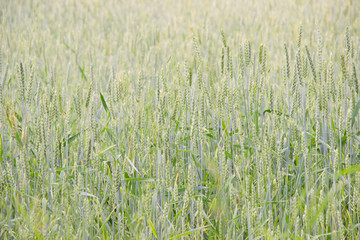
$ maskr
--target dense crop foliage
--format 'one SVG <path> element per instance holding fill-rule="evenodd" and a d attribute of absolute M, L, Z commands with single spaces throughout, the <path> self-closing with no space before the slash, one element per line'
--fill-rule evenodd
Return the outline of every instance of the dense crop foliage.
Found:
<path fill-rule="evenodd" d="M 0 239 L 313 239 L 360 239 L 360 121 L 359 117 L 360 99 L 359 79 L 360 65 L 360 2 L 335 0 L 319 1 L 195 1 L 78 1 L 4 0 L 0 5 Z"/>

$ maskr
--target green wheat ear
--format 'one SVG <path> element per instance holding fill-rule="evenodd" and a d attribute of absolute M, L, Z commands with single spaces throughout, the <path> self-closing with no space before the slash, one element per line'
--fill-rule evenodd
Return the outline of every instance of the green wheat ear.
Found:
<path fill-rule="evenodd" d="M 299 27 L 299 31 L 297 41 L 297 48 L 300 49 L 302 41 L 303 30 L 303 26 L 301 24 Z"/>
<path fill-rule="evenodd" d="M 24 67 L 21 61 L 18 65 L 17 74 L 19 76 L 17 76 L 19 87 L 19 96 L 21 101 L 24 101 L 25 99 L 25 76 Z"/>

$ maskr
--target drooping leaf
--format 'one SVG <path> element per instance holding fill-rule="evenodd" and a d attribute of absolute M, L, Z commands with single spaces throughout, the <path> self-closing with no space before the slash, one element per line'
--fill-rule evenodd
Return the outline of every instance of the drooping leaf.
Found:
<path fill-rule="evenodd" d="M 148 222 L 154 235 L 156 238 L 157 239 L 158 239 L 156 231 L 154 226 L 151 220 L 149 218 Z"/>
<path fill-rule="evenodd" d="M 178 238 L 189 235 L 193 233 L 201 230 L 205 230 L 207 226 L 203 226 L 203 227 L 196 228 L 186 232 L 180 234 L 172 237 L 170 238 L 169 239 L 169 240 Z"/>
<path fill-rule="evenodd" d="M 103 96 L 101 92 L 100 91 L 100 96 L 102 104 L 104 108 L 108 113 L 109 110 L 107 104 L 104 97 Z"/>

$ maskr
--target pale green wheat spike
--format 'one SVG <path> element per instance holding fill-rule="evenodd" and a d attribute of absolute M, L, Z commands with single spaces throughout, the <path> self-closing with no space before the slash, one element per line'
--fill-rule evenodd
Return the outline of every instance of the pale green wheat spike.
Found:
<path fill-rule="evenodd" d="M 221 216 L 218 217 L 220 218 L 218 223 L 219 235 L 220 239 L 224 239 L 224 228 L 223 217 Z"/>
<path fill-rule="evenodd" d="M 203 94 L 200 94 L 199 101 L 199 110 L 197 114 L 198 119 L 197 120 L 197 125 L 198 129 L 197 130 L 199 134 L 200 139 L 201 138 L 204 136 L 201 133 L 204 125 L 205 113 L 205 98 Z"/>
<path fill-rule="evenodd" d="M 41 103 L 40 102 L 41 96 L 41 92 L 40 88 L 41 86 L 41 82 L 39 81 L 37 81 L 37 83 L 35 95 L 35 101 L 33 101 L 37 104 Z"/>
<path fill-rule="evenodd" d="M 259 82 L 257 86 L 259 98 L 260 102 L 264 102 L 264 93 L 265 89 L 264 88 L 265 81 L 264 77 L 265 78 L 263 74 L 259 77 Z"/>
<path fill-rule="evenodd" d="M 50 106 L 51 106 L 50 111 L 50 121 L 55 121 L 58 119 L 56 118 L 58 115 L 58 95 L 56 90 L 54 90 L 54 92 L 52 100 Z"/>
<path fill-rule="evenodd" d="M 91 225 L 92 221 L 90 220 L 92 220 L 91 215 L 91 211 L 90 202 L 89 198 L 84 198 L 84 204 L 83 202 L 84 208 L 85 224 L 87 225 Z"/>
<path fill-rule="evenodd" d="M 244 232 L 245 231 L 247 230 L 247 215 L 246 202 L 242 207 L 240 214 L 241 215 L 240 220 L 241 226 Z"/>
<path fill-rule="evenodd" d="M 352 39 L 351 40 L 351 44 L 350 48 L 351 46 L 350 50 L 351 58 L 354 58 L 355 51 L 354 48 L 354 43 Z"/>
<path fill-rule="evenodd" d="M 285 71 L 287 80 L 288 79 L 290 79 L 290 63 L 288 49 L 286 43 L 284 43 L 284 47 L 286 60 Z"/>
<path fill-rule="evenodd" d="M 198 87 L 200 91 L 200 92 L 204 92 L 206 90 L 204 84 L 204 78 L 203 71 L 201 67 L 198 67 L 197 70 L 197 75 L 196 73 L 197 77 Z"/>
<path fill-rule="evenodd" d="M 262 62 L 262 73 L 265 74 L 266 72 L 266 49 L 264 45 L 263 50 L 262 55 L 263 53 Z"/>
<path fill-rule="evenodd" d="M 250 63 L 251 59 L 251 46 L 250 41 L 246 41 L 248 42 L 244 43 L 245 60 L 245 62 L 247 67 Z"/>
<path fill-rule="evenodd" d="M 189 204 L 190 198 L 189 190 L 190 191 L 188 187 L 185 190 L 183 201 L 183 205 L 182 218 L 186 218 L 184 217 L 188 215 L 187 214 L 189 206 L 190 202 Z M 183 224 L 183 228 L 185 227 Z"/>
<path fill-rule="evenodd" d="M 346 127 L 346 131 L 347 139 L 349 142 L 352 136 L 352 132 L 351 128 L 352 124 L 353 106 L 350 105 L 349 109 L 348 110 L 347 116 Z"/>
<path fill-rule="evenodd" d="M 87 136 L 88 139 L 85 146 L 86 151 L 86 155 L 84 160 L 86 161 L 86 165 L 90 165 L 88 164 L 91 163 L 92 159 L 92 153 L 91 155 L 92 151 L 92 148 L 93 142 L 90 136 Z M 85 135 L 91 135 L 89 134 L 91 133 L 87 134 Z"/>
<path fill-rule="evenodd" d="M 112 67 L 111 69 L 110 67 L 110 72 L 108 78 L 109 79 L 108 88 L 109 94 L 111 99 L 115 102 L 115 83 L 116 79 L 114 67 Z"/>
<path fill-rule="evenodd" d="M 29 178 L 31 177 L 30 173 L 31 175 L 29 160 L 26 159 L 26 157 L 27 157 L 24 149 L 22 149 L 20 155 L 21 153 L 22 162 L 24 174 L 28 185 L 29 183 Z"/>
<path fill-rule="evenodd" d="M 358 95 L 359 92 L 359 84 L 358 82 L 356 70 L 355 64 L 354 61 L 352 65 L 353 67 L 352 82 L 353 82 L 355 90 Z"/>
<path fill-rule="evenodd" d="M 245 61 L 244 56 L 245 58 L 244 50 L 242 44 L 240 44 L 239 49 L 239 57 L 238 55 L 239 62 L 240 74 L 243 78 L 245 74 Z"/>
<path fill-rule="evenodd" d="M 259 50 L 259 64 L 262 64 L 263 56 L 263 52 L 264 46 L 265 45 L 261 44 Z"/>
<path fill-rule="evenodd" d="M 214 111 L 212 114 L 212 124 L 213 132 L 215 136 L 216 137 L 219 130 L 219 118 L 216 112 Z"/>
<path fill-rule="evenodd" d="M 93 91 L 93 82 L 91 82 L 90 85 L 86 99 L 86 104 L 85 102 L 86 109 L 89 105 L 91 97 L 92 99 Z"/>
<path fill-rule="evenodd" d="M 114 90 L 115 92 L 114 97 L 115 97 L 114 99 L 116 103 L 120 101 L 122 92 L 122 88 L 120 78 L 115 78 L 114 83 Z"/>
<path fill-rule="evenodd" d="M 110 98 L 108 102 L 108 106 L 110 114 L 111 117 L 113 118 L 117 117 L 115 115 L 115 110 L 114 112 L 115 108 L 115 103 L 113 97 L 114 96 L 110 96 Z"/>
<path fill-rule="evenodd" d="M 228 166 L 229 166 L 227 157 L 226 156 L 224 147 L 222 147 L 219 152 L 219 159 L 221 166 L 221 180 L 222 184 L 225 184 L 226 180 L 228 176 L 229 171 Z"/>
<path fill-rule="evenodd" d="M 180 90 L 180 97 L 181 109 L 181 124 L 180 124 L 184 134 L 185 131 L 186 129 L 186 108 L 187 110 L 186 103 L 186 87 Z"/>
<path fill-rule="evenodd" d="M 20 156 L 20 166 L 19 166 L 16 168 L 17 172 L 18 185 L 19 187 L 20 193 L 24 194 L 26 189 L 27 181 L 25 174 L 24 164 L 24 160 L 23 157 Z"/>
<path fill-rule="evenodd" d="M 296 221 L 297 216 L 298 218 L 298 205 L 299 195 L 297 190 L 296 189 L 295 193 L 290 202 L 290 206 L 292 210 L 292 220 L 294 224 Z"/>
<path fill-rule="evenodd" d="M 162 84 L 163 90 L 166 96 L 168 96 L 169 91 L 168 84 L 168 78 L 164 76 L 164 70 L 162 70 L 160 74 L 161 86 Z M 140 84 L 140 93 L 138 94 L 141 94 L 141 90 L 142 86 Z M 142 75 L 140 81 L 141 83 L 143 79 L 142 80 L 143 76 Z"/>
<path fill-rule="evenodd" d="M 172 115 L 171 114 L 171 119 L 174 121 L 176 118 L 179 111 L 180 106 L 180 102 L 179 98 L 181 98 L 181 94 L 178 94 L 179 90 L 177 89 L 175 89 L 174 94 L 175 103 Z M 143 125 L 144 127 L 146 126 L 144 125 Z M 143 112 L 145 112 L 144 110 Z M 145 120 L 144 118 L 143 120 Z"/>
<path fill-rule="evenodd" d="M 143 89 L 144 79 L 143 73 L 142 70 L 139 74 L 137 81 L 137 102 L 140 103 L 140 101 L 142 94 L 142 87 Z M 165 91 L 166 93 L 166 83 L 163 75 L 162 73 L 162 77 L 161 75 L 164 85 Z"/>
<path fill-rule="evenodd" d="M 316 117 L 315 124 L 315 143 L 316 147 L 315 151 L 317 151 L 317 147 L 319 142 L 320 136 L 320 124 L 318 119 L 319 117 L 319 107 L 321 106 L 317 106 L 320 104 L 317 104 L 316 108 L 316 112 L 315 119 Z"/>
<path fill-rule="evenodd" d="M 193 34 L 193 53 L 197 62 L 198 65 L 202 64 L 201 63 L 201 57 L 199 45 L 198 39 L 196 37 L 194 33 Z"/>
<path fill-rule="evenodd" d="M 343 76 L 343 80 L 344 82 L 348 81 L 348 77 L 347 64 L 346 57 L 345 55 L 341 55 L 341 67 Z"/>
<path fill-rule="evenodd" d="M 94 66 L 91 62 L 90 67 L 90 75 L 91 79 L 90 79 L 92 84 L 95 85 L 94 70 Z"/>
<path fill-rule="evenodd" d="M 41 141 L 44 145 L 44 147 L 46 147 L 46 143 L 47 127 L 46 128 L 48 114 L 47 113 L 45 108 L 45 104 L 46 104 L 44 99 L 42 99 L 41 104 L 41 112 L 42 114 L 40 126 L 41 136 Z"/>
<path fill-rule="evenodd" d="M 229 54 L 230 56 L 230 49 L 228 45 L 225 49 L 226 53 L 225 55 L 226 59 L 225 63 L 224 74 L 222 74 L 228 78 L 230 75 L 229 61 L 230 57 Z"/>
<path fill-rule="evenodd" d="M 160 78 L 157 73 L 156 78 L 156 93 L 155 91 L 156 95 L 156 105 L 158 106 L 160 105 L 161 89 L 160 82 Z"/>
<path fill-rule="evenodd" d="M 323 204 L 325 198 L 324 196 L 324 192 L 323 188 L 321 188 L 319 196 L 318 206 L 322 206 L 320 205 Z M 324 216 L 323 212 L 321 212 L 319 218 L 319 222 L 321 227 L 323 227 L 325 223 L 324 222 Z"/>
<path fill-rule="evenodd" d="M 317 62 L 316 60 L 317 65 L 318 75 L 321 80 L 321 75 L 323 68 L 323 64 L 322 53 L 323 43 L 321 34 L 319 28 L 317 31 Z"/>
<path fill-rule="evenodd" d="M 333 159 L 333 172 L 336 173 L 338 168 L 339 160 L 339 153 L 338 149 L 335 149 Z"/>
<path fill-rule="evenodd" d="M 329 104 L 333 98 L 333 89 L 334 85 L 332 85 L 332 76 L 330 76 L 328 75 L 332 73 L 331 72 L 329 68 L 332 66 L 327 66 L 326 74 L 323 74 L 327 77 L 325 78 L 326 82 L 326 87 L 325 85 L 326 91 L 326 98 L 328 102 L 325 104 Z M 330 65 L 332 63 L 328 64 Z"/>
<path fill-rule="evenodd" d="M 256 89 L 256 85 L 254 80 L 252 76 L 250 76 L 249 83 L 249 90 L 248 88 L 249 93 L 250 103 L 252 103 L 254 93 Z M 252 109 L 249 110 L 252 111 Z"/>
<path fill-rule="evenodd" d="M 221 58 L 221 73 L 223 76 L 224 72 L 225 58 L 225 49 L 226 48 L 222 47 Z"/>
<path fill-rule="evenodd" d="M 307 206 L 305 203 L 304 210 L 302 218 L 303 224 L 303 228 L 302 230 L 306 231 L 308 234 L 309 230 L 309 221 L 308 204 Z"/>
<path fill-rule="evenodd" d="M 302 86 L 303 86 L 303 82 L 302 75 L 303 71 L 302 68 L 301 55 L 300 51 L 297 51 L 296 56 L 296 62 L 297 76 L 299 81 L 299 85 Z"/>
<path fill-rule="evenodd" d="M 80 191 L 84 190 L 83 189 L 84 183 L 84 178 L 82 173 L 80 172 L 78 172 L 77 175 L 77 180 L 76 185 L 74 189 L 74 193 L 75 199 L 79 199 L 78 198 L 80 195 Z"/>
<path fill-rule="evenodd" d="M 345 230 L 342 222 L 342 218 L 339 210 L 336 211 L 336 217 L 338 222 L 339 236 L 338 234 L 339 238 L 339 239 L 344 240 L 345 238 Z"/>
<path fill-rule="evenodd" d="M 328 105 L 328 103 L 330 99 L 329 91 L 327 89 L 327 78 L 326 74 L 327 74 L 326 68 L 323 69 L 323 74 L 324 78 L 323 78 L 321 90 L 322 92 L 322 105 L 327 116 L 328 110 L 329 103 Z"/>
<path fill-rule="evenodd" d="M 294 76 L 291 88 L 291 93 L 292 99 L 290 111 L 290 116 L 292 116 L 295 110 L 296 102 L 296 97 L 298 89 L 296 88 L 298 88 L 297 73 L 298 72 L 295 66 Z"/>
<path fill-rule="evenodd" d="M 76 112 L 78 116 L 78 118 L 82 119 L 81 118 L 81 94 L 79 86 L 76 91 L 76 94 L 74 98 L 74 103 Z"/>
<path fill-rule="evenodd" d="M 60 110 L 61 102 L 61 93 L 56 90 L 55 91 L 55 92 L 53 100 L 54 105 L 52 110 L 53 112 L 54 119 L 57 123 L 59 120 L 59 116 L 61 113 L 61 108 Z"/>
<path fill-rule="evenodd" d="M 139 125 L 140 129 L 142 129 L 144 131 L 146 127 L 146 110 L 142 109 L 141 110 L 139 114 Z M 141 140 L 145 139 L 142 136 Z"/>
<path fill-rule="evenodd" d="M 166 224 L 169 212 L 169 206 L 168 202 L 166 202 L 161 214 L 160 218 L 160 222 L 164 223 L 163 224 L 163 225 L 167 225 Z"/>
<path fill-rule="evenodd" d="M 197 138 L 198 132 L 197 134 L 198 128 L 198 124 L 197 122 L 198 118 L 197 114 L 198 116 L 197 106 L 195 106 L 194 109 L 192 116 L 191 126 L 190 127 L 190 131 L 191 147 L 193 152 L 197 152 Z"/>
<path fill-rule="evenodd" d="M 30 104 L 32 95 L 32 91 L 34 78 L 34 67 L 31 67 L 29 80 L 28 85 L 26 91 L 26 100 L 28 104 Z"/>
<path fill-rule="evenodd" d="M 35 133 L 35 148 L 37 152 L 37 156 L 38 155 L 40 146 L 41 144 L 42 139 L 41 132 L 41 121 L 39 116 L 36 120 Z"/>
<path fill-rule="evenodd" d="M 2 77 L 3 71 L 3 54 L 2 47 L 0 47 L 0 77 Z"/>
<path fill-rule="evenodd" d="M 174 203 L 176 206 L 176 202 L 178 201 L 179 194 L 178 196 L 178 185 L 176 181 L 174 184 L 172 196 L 175 203 Z"/>
<path fill-rule="evenodd" d="M 349 91 L 351 91 L 350 103 L 350 107 L 353 109 L 355 109 L 356 101 L 356 96 L 355 89 L 353 88 Z"/>
<path fill-rule="evenodd" d="M 313 77 L 316 83 L 317 77 L 317 76 L 316 72 L 315 67 L 311 58 L 309 50 L 307 46 L 305 46 L 306 51 L 307 55 L 310 65 L 310 66 L 312 73 Z"/>
<path fill-rule="evenodd" d="M 226 49 L 227 45 L 227 44 L 225 36 L 223 29 L 221 29 L 221 36 L 223 45 Z"/>
<path fill-rule="evenodd" d="M 348 54 L 349 53 L 351 52 L 351 37 L 349 27 L 346 27 L 345 43 L 345 48 Z"/>
<path fill-rule="evenodd" d="M 96 129 L 97 131 L 96 127 L 97 128 L 96 116 L 94 100 L 92 100 L 90 104 L 91 105 L 90 108 L 90 125 L 92 132 L 94 135 L 95 138 L 96 136 L 96 132 L 97 134 Z"/>
<path fill-rule="evenodd" d="M 21 61 L 18 66 L 18 76 L 19 88 L 19 92 L 21 101 L 24 101 L 25 99 L 25 78 L 24 67 Z"/>
<path fill-rule="evenodd" d="M 315 84 L 311 79 L 309 82 L 308 80 L 305 91 L 306 95 L 306 107 L 308 107 L 310 111 L 311 112 L 312 112 L 315 105 L 314 104 L 314 103 L 316 100 L 314 96 L 316 96 L 316 91 Z"/>
<path fill-rule="evenodd" d="M 304 79 L 305 78 L 308 78 L 308 64 L 307 57 L 304 55 L 301 56 L 302 58 L 303 74 Z"/>
<path fill-rule="evenodd" d="M 295 237 L 298 237 L 299 236 L 299 232 L 300 220 L 299 216 L 297 216 L 295 221 L 294 232 Z"/>
<path fill-rule="evenodd" d="M 293 80 L 291 86 L 291 95 L 294 96 L 295 96 L 295 94 L 297 90 L 298 86 L 297 87 L 298 83 L 298 74 L 297 65 L 295 65 L 294 71 L 294 75 Z"/>
<path fill-rule="evenodd" d="M 334 66 L 332 61 L 330 61 L 328 70 L 327 77 L 329 78 L 328 82 L 331 86 L 331 94 L 333 98 L 333 100 L 334 102 L 336 98 L 335 96 L 336 90 L 335 92 L 336 84 L 335 86 L 334 71 Z"/>
<path fill-rule="evenodd" d="M 303 155 L 305 167 L 305 174 L 309 177 L 311 165 L 310 167 L 310 159 L 308 155 L 308 150 L 307 137 L 305 133 L 303 132 L 302 131 L 301 138 L 301 148 Z"/>
<path fill-rule="evenodd" d="M 228 65 L 228 74 L 230 74 L 229 76 L 232 80 L 233 76 L 233 70 L 232 55 L 230 49 L 230 47 L 227 48 Z"/>
<path fill-rule="evenodd" d="M 328 208 L 326 220 L 326 225 L 328 225 L 329 226 L 331 230 L 336 230 L 334 229 L 335 217 L 335 203 L 336 199 L 333 197 L 331 198 L 330 199 L 329 208 Z"/>
<path fill-rule="evenodd" d="M 165 165 L 165 178 L 166 176 L 165 183 L 166 189 L 168 189 L 168 191 L 171 187 L 171 163 L 170 154 L 168 150 L 166 154 Z"/>
<path fill-rule="evenodd" d="M 120 164 L 117 164 L 116 167 L 116 173 L 117 177 L 116 175 L 117 182 L 115 182 L 116 186 L 115 184 L 117 190 L 120 190 L 121 183 L 121 179 L 123 179 L 124 174 Z"/>
<path fill-rule="evenodd" d="M 221 93 L 219 108 L 220 106 L 220 120 L 222 121 L 224 120 L 225 122 L 224 115 L 225 108 L 227 96 L 228 95 L 227 86 L 226 80 L 223 77 L 221 87 L 220 92 L 221 90 L 220 95 Z"/>
<path fill-rule="evenodd" d="M 303 30 L 302 24 L 301 26 L 300 24 L 299 31 L 297 42 L 297 48 L 300 49 L 301 45 Z"/>
<path fill-rule="evenodd" d="M 350 89 L 353 89 L 355 86 L 355 84 L 354 84 L 352 76 L 350 74 L 351 68 L 350 63 L 351 65 L 350 60 L 350 54 L 351 53 L 347 52 L 345 58 L 345 66 L 347 75 L 346 76 L 347 82 Z"/>
<path fill-rule="evenodd" d="M 269 140 L 265 138 L 265 142 L 263 146 L 263 153 L 264 165 L 263 163 L 264 169 L 263 167 L 264 171 L 264 175 L 265 174 L 270 170 L 272 170 L 268 167 L 272 167 L 270 165 L 271 154 L 270 153 L 270 147 Z"/>
<path fill-rule="evenodd" d="M 188 171 L 188 183 L 187 188 L 189 193 L 189 197 L 191 197 L 192 198 L 194 194 L 195 182 L 195 171 L 194 166 L 191 166 L 194 164 L 189 164 Z"/>
<path fill-rule="evenodd" d="M 270 207 L 268 211 L 268 216 L 269 220 L 268 227 L 271 234 L 273 233 L 274 229 L 273 214 L 273 212 L 271 206 Z"/>

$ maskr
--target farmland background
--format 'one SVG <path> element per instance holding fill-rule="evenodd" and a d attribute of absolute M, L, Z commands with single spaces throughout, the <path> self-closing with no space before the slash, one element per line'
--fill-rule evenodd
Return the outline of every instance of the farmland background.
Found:
<path fill-rule="evenodd" d="M 360 226 L 359 97 L 360 1 L 320 0 L 272 1 L 154 1 L 78 1 L 2 0 L 0 7 L 0 239 L 359 239 Z"/>

